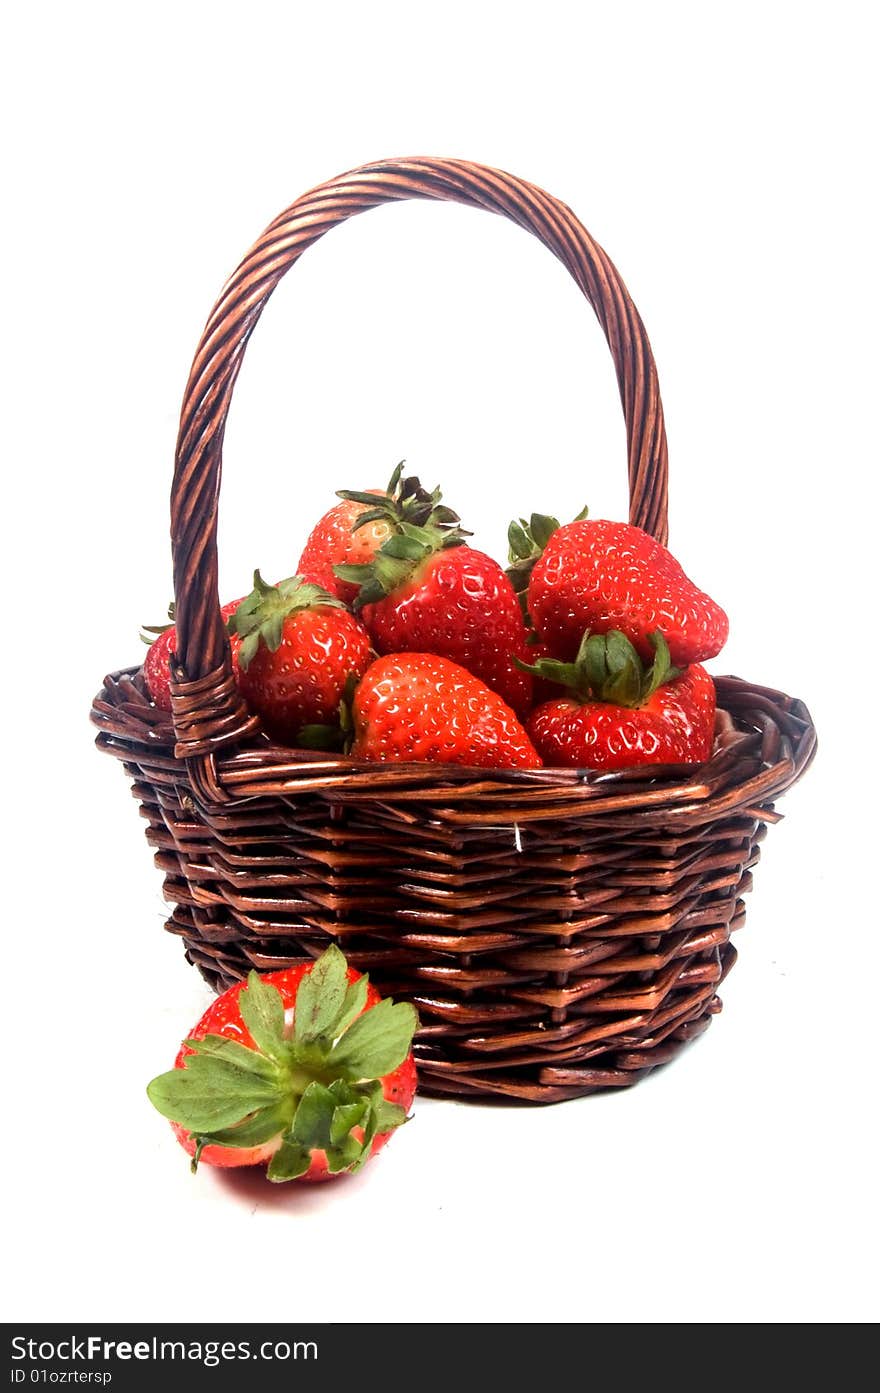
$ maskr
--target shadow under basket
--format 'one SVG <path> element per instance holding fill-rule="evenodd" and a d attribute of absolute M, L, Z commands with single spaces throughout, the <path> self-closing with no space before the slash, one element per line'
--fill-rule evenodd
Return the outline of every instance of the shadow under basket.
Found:
<path fill-rule="evenodd" d="M 611 775 L 560 769 L 494 771 L 419 764 L 378 765 L 280 747 L 268 739 L 236 691 L 217 591 L 216 507 L 225 419 L 245 344 L 272 289 L 310 244 L 343 219 L 388 200 L 419 197 L 453 200 L 502 214 L 534 234 L 564 263 L 596 312 L 614 358 L 627 427 L 631 521 L 666 541 L 666 440 L 654 362 L 642 323 L 614 266 L 564 204 L 512 175 L 460 161 L 419 158 L 364 166 L 307 193 L 271 224 L 225 287 L 199 345 L 184 400 L 171 500 L 177 636 L 172 715 L 150 702 L 139 667 L 108 675 L 91 708 L 99 748 L 124 761 L 172 911 L 166 927 L 183 940 L 187 957 L 217 991 L 246 976 L 316 957 L 333 940 L 383 993 L 414 1002 L 421 1020 L 415 1046 L 422 1093 L 545 1104 L 632 1083 L 696 1038 L 721 1008 L 717 989 L 737 956 L 730 937 L 744 922 L 744 899 L 767 825 L 779 821 L 774 801 L 802 775 L 816 751 L 815 728 L 802 701 L 734 677 L 717 677 L 718 713 L 713 757 L 700 766 L 649 767 Z"/>

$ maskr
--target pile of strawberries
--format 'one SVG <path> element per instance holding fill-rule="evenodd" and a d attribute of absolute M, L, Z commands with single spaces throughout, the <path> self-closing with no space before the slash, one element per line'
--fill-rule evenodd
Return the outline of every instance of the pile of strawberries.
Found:
<path fill-rule="evenodd" d="M 693 584 L 667 548 L 633 525 L 581 515 L 566 526 L 542 514 L 510 523 L 508 569 L 470 544 L 458 516 L 398 465 L 386 490 L 346 491 L 312 529 L 293 577 L 270 585 L 256 571 L 251 594 L 224 607 L 237 685 L 269 736 L 291 747 L 335 750 L 365 761 L 420 761 L 494 768 L 569 766 L 608 771 L 641 764 L 701 762 L 712 753 L 715 712 L 715 685 L 702 663 L 720 652 L 729 632 L 725 611 Z M 173 625 L 153 639 L 143 667 L 148 691 L 157 705 L 170 710 L 170 661 L 176 639 Z"/>

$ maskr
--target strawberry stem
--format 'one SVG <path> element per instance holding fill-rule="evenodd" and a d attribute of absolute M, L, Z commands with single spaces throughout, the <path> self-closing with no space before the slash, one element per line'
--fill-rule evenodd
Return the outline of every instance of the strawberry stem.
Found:
<path fill-rule="evenodd" d="M 544 657 L 531 666 L 515 659 L 517 667 L 573 691 L 581 702 L 600 701 L 630 708 L 643 706 L 659 687 L 681 676 L 682 670 L 672 665 L 668 646 L 661 632 L 657 630 L 649 636 L 655 655 L 652 664 L 646 667 L 631 641 L 620 631 L 612 630 L 604 634 L 593 634 L 586 630 L 574 662 L 568 663 Z"/>

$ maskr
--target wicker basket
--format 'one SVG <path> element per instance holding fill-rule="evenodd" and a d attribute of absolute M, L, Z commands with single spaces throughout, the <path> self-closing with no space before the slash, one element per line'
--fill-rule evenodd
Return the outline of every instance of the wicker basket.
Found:
<path fill-rule="evenodd" d="M 266 971 L 318 955 L 331 939 L 386 992 L 415 1002 L 422 1022 L 416 1045 L 423 1093 L 548 1103 L 634 1082 L 697 1036 L 721 1007 L 716 989 L 736 958 L 730 935 L 744 922 L 743 900 L 767 825 L 778 820 L 773 801 L 803 773 L 816 749 L 814 726 L 803 702 L 736 678 L 718 677 L 719 716 L 715 751 L 707 764 L 600 776 L 577 770 L 491 772 L 427 765 L 376 766 L 273 746 L 237 695 L 217 595 L 216 506 L 225 422 L 243 351 L 272 290 L 305 250 L 338 223 L 386 201 L 414 198 L 452 200 L 503 215 L 538 237 L 565 265 L 599 317 L 614 360 L 627 428 L 631 521 L 666 541 L 667 451 L 655 366 L 643 325 L 614 266 L 566 206 L 540 189 L 500 171 L 455 160 L 415 158 L 364 166 L 306 193 L 270 225 L 227 284 L 207 324 L 193 364 L 182 409 L 171 502 L 179 667 L 173 687 L 173 721 L 149 702 L 139 668 L 108 675 L 92 709 L 100 748 L 124 761 L 173 910 L 166 927 L 183 940 L 187 956 L 217 991 L 255 968 Z"/>

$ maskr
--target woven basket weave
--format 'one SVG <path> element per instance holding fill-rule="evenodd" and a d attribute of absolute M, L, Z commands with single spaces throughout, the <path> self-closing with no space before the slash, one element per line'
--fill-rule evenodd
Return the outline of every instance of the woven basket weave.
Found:
<path fill-rule="evenodd" d="M 422 1092 L 548 1103 L 634 1082 L 698 1035 L 721 1006 L 716 989 L 736 958 L 730 935 L 744 922 L 743 900 L 767 825 L 779 820 L 773 802 L 803 773 L 815 752 L 815 728 L 802 701 L 733 677 L 717 677 L 719 709 L 715 750 L 707 764 L 600 776 L 579 770 L 490 771 L 416 764 L 381 766 L 274 746 L 238 696 L 219 608 L 216 533 L 222 442 L 232 391 L 248 339 L 273 288 L 307 248 L 339 222 L 384 202 L 414 198 L 447 199 L 503 215 L 538 237 L 563 263 L 595 310 L 613 355 L 627 427 L 631 521 L 666 542 L 667 451 L 655 366 L 644 327 L 614 266 L 565 205 L 533 185 L 491 168 L 454 160 L 415 158 L 364 166 L 304 194 L 269 226 L 224 288 L 198 347 L 183 403 L 171 502 L 178 649 L 171 718 L 151 705 L 138 668 L 109 674 L 92 707 L 99 747 L 124 761 L 172 910 L 166 928 L 183 939 L 187 956 L 217 991 L 246 975 L 317 956 L 331 939 L 387 993 L 415 1002 L 422 1022 L 416 1043 Z"/>

